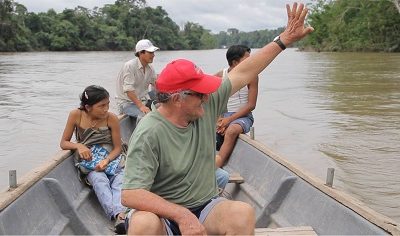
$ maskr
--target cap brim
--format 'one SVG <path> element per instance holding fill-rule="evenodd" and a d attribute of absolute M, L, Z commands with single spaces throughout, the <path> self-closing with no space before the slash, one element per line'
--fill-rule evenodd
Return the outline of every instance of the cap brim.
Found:
<path fill-rule="evenodd" d="M 150 47 L 144 50 L 150 52 L 154 52 L 158 50 L 159 50 L 159 48 L 154 46 Z"/>
<path fill-rule="evenodd" d="M 222 80 L 222 78 L 215 76 L 204 74 L 203 73 L 203 78 L 194 86 L 190 88 L 192 90 L 199 93 L 209 94 L 214 92 L 218 89 L 221 84 Z"/>

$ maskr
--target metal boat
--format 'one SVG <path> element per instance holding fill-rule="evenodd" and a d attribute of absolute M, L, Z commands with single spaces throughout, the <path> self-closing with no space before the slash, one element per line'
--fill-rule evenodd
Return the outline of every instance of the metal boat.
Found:
<path fill-rule="evenodd" d="M 256 234 L 272 235 L 297 234 L 324 235 L 328 234 L 343 235 L 400 235 L 400 227 L 393 220 L 374 211 L 358 200 L 328 185 L 275 153 L 257 141 L 252 139 L 247 135 L 241 135 L 227 164 L 224 168 L 242 181 L 233 181 L 227 185 L 224 194 L 229 198 L 250 203 L 256 210 Z M 45 164 L 33 170 L 19 180 L 16 187 L 0 194 L 0 234 L 41 234 L 45 235 L 74 234 L 113 234 L 113 224 L 106 217 L 93 191 L 79 180 L 77 171 L 73 164 L 73 159 L 71 151 L 59 151 Z M 136 123 L 134 119 L 126 116 L 120 119 L 122 139 L 127 143 Z"/>

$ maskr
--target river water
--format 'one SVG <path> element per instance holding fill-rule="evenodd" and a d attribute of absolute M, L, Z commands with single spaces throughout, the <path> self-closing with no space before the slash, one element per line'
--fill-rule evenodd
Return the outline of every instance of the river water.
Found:
<path fill-rule="evenodd" d="M 359 199 L 371 208 L 400 222 L 400 54 L 372 53 L 327 53 L 299 52 L 294 49 L 288 49 L 283 53 L 260 75 L 259 94 L 255 115 L 255 135 L 257 139 L 285 158 L 295 163 L 303 169 L 324 181 L 327 167 L 335 168 L 334 187 L 341 189 Z M 8 170 L 16 169 L 18 177 L 44 163 L 59 149 L 59 142 L 69 111 L 79 105 L 79 95 L 85 87 L 91 84 L 97 84 L 106 88 L 111 94 L 111 110 L 116 111 L 114 98 L 116 76 L 123 63 L 133 57 L 133 52 L 40 52 L 38 53 L 20 53 L 0 54 L 0 189 L 5 190 L 8 185 Z M 192 60 L 207 73 L 213 73 L 226 66 L 224 49 L 199 51 L 161 51 L 156 53 L 154 67 L 158 73 L 168 61 L 178 58 L 186 58 Z"/>

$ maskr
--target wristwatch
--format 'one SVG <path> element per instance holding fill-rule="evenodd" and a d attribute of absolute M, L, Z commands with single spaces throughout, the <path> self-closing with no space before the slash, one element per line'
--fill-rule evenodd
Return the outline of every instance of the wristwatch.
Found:
<path fill-rule="evenodd" d="M 279 35 L 275 37 L 273 41 L 274 42 L 278 44 L 283 51 L 284 49 L 285 51 L 286 47 L 282 41 L 280 39 L 280 35 Z"/>

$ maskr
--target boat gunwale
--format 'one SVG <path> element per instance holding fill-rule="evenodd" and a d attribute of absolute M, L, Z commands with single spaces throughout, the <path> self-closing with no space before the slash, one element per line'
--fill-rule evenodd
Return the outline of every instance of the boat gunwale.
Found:
<path fill-rule="evenodd" d="M 57 152 L 44 163 L 35 168 L 24 175 L 19 180 L 17 179 L 17 188 L 11 188 L 0 190 L 0 212 L 2 211 L 24 193 L 31 187 L 54 169 L 58 165 L 72 155 L 73 151 L 69 150 L 60 150 Z M 128 116 L 126 115 L 118 115 L 118 119 L 121 121 Z"/>
<path fill-rule="evenodd" d="M 247 143 L 266 155 L 270 158 L 294 173 L 296 175 L 322 192 L 350 209 L 365 219 L 393 235 L 400 235 L 400 228 L 397 223 L 390 218 L 370 208 L 354 197 L 340 190 L 327 186 L 317 177 L 295 164 L 290 162 L 284 158 L 256 140 L 251 139 L 248 135 L 242 134 L 238 137 L 243 141 Z M 49 173 L 58 165 L 71 156 L 72 152 L 69 150 L 60 150 L 55 154 L 45 163 L 34 169 L 21 177 L 20 182 L 16 188 L 10 188 L 6 191 L 0 193 L 0 212 L 2 211 L 37 182 Z"/>
<path fill-rule="evenodd" d="M 20 180 L 17 179 L 17 188 L 9 188 L 5 191 L 0 193 L 0 212 L 2 211 L 24 193 L 37 182 L 41 180 L 45 176 L 49 173 L 58 165 L 71 156 L 72 152 L 69 150 L 60 150 L 44 163 L 36 168 L 30 171 L 26 174 L 22 176 Z"/>
<path fill-rule="evenodd" d="M 244 134 L 240 134 L 239 138 L 243 141 L 249 144 L 261 152 L 265 154 L 270 158 L 286 168 L 305 181 L 322 192 L 353 211 L 370 222 L 381 228 L 387 232 L 393 235 L 400 235 L 400 228 L 397 222 L 390 218 L 372 209 L 356 198 L 348 194 L 341 190 L 337 189 L 333 187 L 329 187 L 323 183 L 323 181 L 294 163 L 289 162 L 289 161 L 273 151 L 265 145 L 256 140 L 251 139 L 248 135 Z"/>

